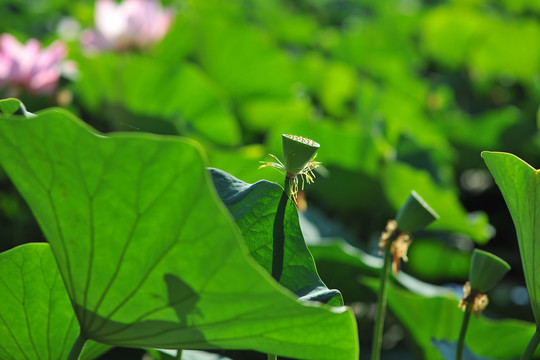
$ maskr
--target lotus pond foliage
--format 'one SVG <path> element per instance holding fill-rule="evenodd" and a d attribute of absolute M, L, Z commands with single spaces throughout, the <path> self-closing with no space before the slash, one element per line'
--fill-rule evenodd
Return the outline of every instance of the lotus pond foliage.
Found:
<path fill-rule="evenodd" d="M 538 193 L 540 74 L 540 8 L 536 1 L 303 0 L 295 1 L 145 0 L 13 1 L 0 2 L 0 198 L 0 359 L 172 359 L 195 360 L 518 359 L 540 358 L 540 334 Z"/>

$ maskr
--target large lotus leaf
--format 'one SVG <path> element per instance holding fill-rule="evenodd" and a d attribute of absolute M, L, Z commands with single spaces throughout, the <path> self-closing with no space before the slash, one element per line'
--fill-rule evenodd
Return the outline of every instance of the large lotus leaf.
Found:
<path fill-rule="evenodd" d="M 238 143 L 240 135 L 238 125 L 226 101 L 213 82 L 197 67 L 185 62 L 157 59 L 133 55 L 108 54 L 89 58 L 81 57 L 79 61 L 81 80 L 77 83 L 77 87 L 87 107 L 103 116 L 104 105 L 119 106 L 136 115 L 152 117 L 145 122 L 140 120 L 134 124 L 133 117 L 121 118 L 116 114 L 108 114 L 109 121 L 115 122 L 116 128 L 129 128 L 151 129 L 156 126 L 155 121 L 159 119 L 174 126 L 179 133 L 199 134 L 219 144 L 232 145 Z"/>
<path fill-rule="evenodd" d="M 384 171 L 383 177 L 385 189 L 388 199 L 397 211 L 405 201 L 409 195 L 411 190 L 416 190 L 434 209 L 440 216 L 439 220 L 431 224 L 427 229 L 456 232 L 469 236 L 475 241 L 481 244 L 485 243 L 489 240 L 490 234 L 487 216 L 483 213 L 478 213 L 473 216 L 467 213 L 463 206 L 462 206 L 456 193 L 452 188 L 438 186 L 426 171 L 416 169 L 404 163 L 395 162 L 388 165 Z"/>
<path fill-rule="evenodd" d="M 43 243 L 37 244 L 33 243 L 20 246 L 4 252 L 0 254 L 0 296 L 2 304 L 0 308 L 0 358 L 5 360 L 12 359 L 49 359 L 65 360 L 79 332 L 79 326 L 54 258 L 48 244 Z M 81 359 L 92 359 L 107 350 L 109 346 L 93 342 L 86 345 Z"/>
<path fill-rule="evenodd" d="M 442 359 L 440 353 L 432 344 L 432 339 L 457 341 L 464 314 L 458 307 L 458 300 L 451 296 L 425 296 L 412 293 L 391 285 L 388 289 L 388 304 L 390 309 L 408 330 L 416 342 L 423 349 L 425 359 Z M 466 346 L 475 354 L 479 356 L 497 359 L 517 358 L 521 355 L 535 331 L 535 327 L 533 323 L 516 320 L 492 320 L 482 316 L 470 319 L 465 342 Z"/>
<path fill-rule="evenodd" d="M 136 133 L 104 135 L 97 133 L 64 110 L 49 110 L 32 119 L 13 117 L 0 120 L 0 162 L 30 206 L 51 246 L 85 337 L 117 346 L 160 348 L 225 348 L 248 349 L 307 359 L 356 359 L 358 355 L 356 327 L 352 312 L 346 308 L 299 302 L 250 259 L 232 219 L 213 189 L 197 146 L 190 140 Z"/>
<path fill-rule="evenodd" d="M 250 251 L 250 255 L 271 274 L 273 269 L 273 260 L 279 257 L 283 267 L 279 281 L 284 286 L 295 293 L 303 300 L 314 300 L 335 305 L 343 305 L 343 300 L 338 290 L 329 290 L 318 275 L 313 258 L 306 245 L 299 225 L 298 214 L 295 206 L 291 201 L 287 202 L 282 226 L 276 228 L 278 208 L 284 189 L 277 184 L 265 180 L 250 184 L 244 182 L 223 171 L 215 169 L 209 169 L 219 196 L 231 213 L 239 228 Z M 279 244 L 278 231 L 284 234 L 283 244 Z"/>
<path fill-rule="evenodd" d="M 540 276 L 540 248 L 534 245 L 539 242 L 540 224 L 537 213 L 540 209 L 540 188 L 538 171 L 522 160 L 512 154 L 495 152 L 482 152 L 482 156 L 501 191 L 512 217 L 516 230 L 523 269 L 529 296 L 536 323 L 540 325 Z"/>

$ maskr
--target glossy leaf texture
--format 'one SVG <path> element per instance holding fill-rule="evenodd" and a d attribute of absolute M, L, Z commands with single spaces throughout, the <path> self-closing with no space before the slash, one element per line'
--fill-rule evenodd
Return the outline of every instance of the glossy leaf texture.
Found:
<path fill-rule="evenodd" d="M 239 228 L 250 251 L 250 255 L 270 273 L 272 271 L 274 223 L 278 206 L 283 190 L 278 184 L 263 180 L 252 184 L 246 183 L 221 170 L 209 169 L 219 196 L 233 216 Z M 306 245 L 299 224 L 297 210 L 290 200 L 286 208 L 283 231 L 285 235 L 283 253 L 283 260 L 284 268 L 279 282 L 284 286 L 295 293 L 302 300 L 314 300 L 338 306 L 343 304 L 343 300 L 338 290 L 329 290 L 319 277 L 313 258 Z"/>
<path fill-rule="evenodd" d="M 79 326 L 54 258 L 48 244 L 42 243 L 30 243 L 12 249 L 0 254 L 0 297 L 2 301 L 0 308 L 0 358 L 5 360 L 14 359 L 41 359 L 62 360 L 66 358 L 76 337 L 79 333 Z M 89 342 L 83 351 L 81 359 L 92 359 L 109 349 L 109 346 L 93 342 Z"/>
<path fill-rule="evenodd" d="M 33 211 L 53 251 L 84 336 L 104 343 L 130 347 L 208 349 L 213 348 L 248 349 L 305 359 L 358 358 L 358 350 L 355 320 L 351 311 L 345 308 L 299 302 L 249 258 L 236 225 L 218 198 L 211 184 L 198 146 L 190 140 L 145 134 L 99 134 L 65 110 L 46 110 L 33 119 L 14 117 L 0 120 L 0 162 Z"/>
<path fill-rule="evenodd" d="M 524 273 L 529 296 L 536 323 L 540 325 L 540 248 L 536 245 L 540 240 L 540 222 L 538 218 L 538 211 L 540 211 L 540 187 L 538 171 L 514 155 L 508 153 L 490 152 L 482 152 L 482 156 L 501 191 L 515 225 Z"/>

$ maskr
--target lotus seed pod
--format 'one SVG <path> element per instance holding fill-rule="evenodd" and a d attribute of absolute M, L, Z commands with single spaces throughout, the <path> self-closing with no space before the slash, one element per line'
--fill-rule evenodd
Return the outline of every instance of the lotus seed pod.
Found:
<path fill-rule="evenodd" d="M 398 229 L 407 233 L 412 233 L 425 227 L 435 220 L 439 219 L 439 215 L 413 190 L 407 200 L 398 213 L 396 219 Z"/>
<path fill-rule="evenodd" d="M 287 173 L 299 174 L 313 157 L 320 146 L 317 142 L 300 136 L 284 134 L 282 136 L 283 143 L 284 163 Z"/>
<path fill-rule="evenodd" d="M 500 281 L 510 269 L 510 267 L 508 263 L 500 258 L 488 252 L 476 249 L 475 249 L 472 256 L 471 265 L 469 275 L 470 284 L 471 288 L 479 291 L 485 293 L 488 291 Z"/>

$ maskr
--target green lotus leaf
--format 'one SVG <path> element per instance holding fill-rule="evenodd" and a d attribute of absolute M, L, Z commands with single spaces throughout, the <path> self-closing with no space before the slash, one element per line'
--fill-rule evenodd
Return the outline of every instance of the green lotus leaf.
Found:
<path fill-rule="evenodd" d="M 313 302 L 301 303 L 287 290 L 279 285 L 249 257 L 233 219 L 219 200 L 210 181 L 198 146 L 190 140 L 139 133 L 102 135 L 90 128 L 66 111 L 53 109 L 43 112 L 31 119 L 12 117 L 0 120 L 0 163 L 28 203 L 51 246 L 81 327 L 81 336 L 108 344 L 129 347 L 209 349 L 248 349 L 306 359 L 358 359 L 356 324 L 351 311 L 343 307 L 331 307 Z"/>
<path fill-rule="evenodd" d="M 283 190 L 278 184 L 263 180 L 252 184 L 246 183 L 221 170 L 209 169 L 220 197 L 233 216 L 241 232 L 248 247 L 251 256 L 271 274 L 275 250 L 282 249 L 281 253 L 283 268 L 279 282 L 303 300 L 314 300 L 338 306 L 344 304 L 341 295 L 338 290 L 329 290 L 319 276 L 313 258 L 306 245 L 299 225 L 297 209 L 290 201 L 285 211 L 284 228 L 284 242 L 280 248 L 278 243 L 274 248 L 274 224 L 278 206 Z"/>
<path fill-rule="evenodd" d="M 536 323 L 540 325 L 540 279 L 538 275 L 540 271 L 540 248 L 534 245 L 540 241 L 539 235 L 540 225 L 537 214 L 540 209 L 540 188 L 538 171 L 522 160 L 512 154 L 496 152 L 482 152 L 482 156 L 494 178 L 505 200 L 515 225 L 524 273 L 529 296 Z"/>
<path fill-rule="evenodd" d="M 47 243 L 30 243 L 11 249 L 0 254 L 0 296 L 2 303 L 0 310 L 0 358 L 5 360 L 14 359 L 43 359 L 62 360 L 66 359 L 72 345 L 79 333 L 79 326 L 54 258 Z M 93 359 L 109 349 L 109 346 L 90 341 L 85 346 L 81 359 Z"/>

